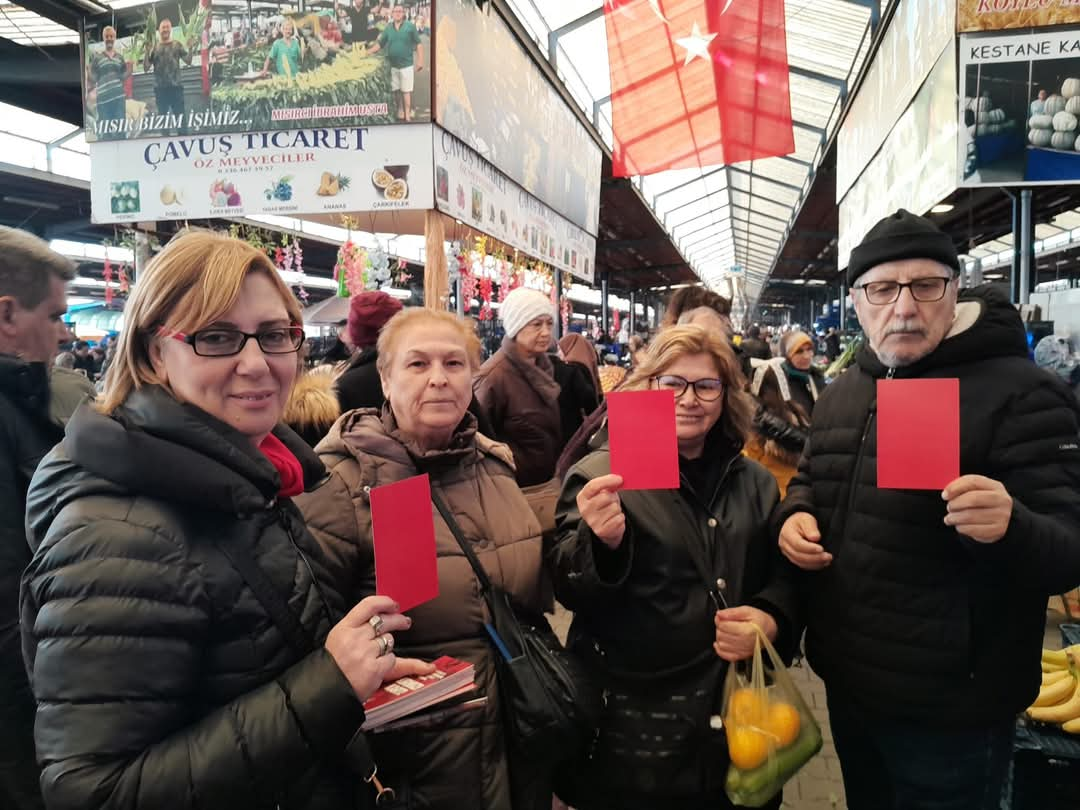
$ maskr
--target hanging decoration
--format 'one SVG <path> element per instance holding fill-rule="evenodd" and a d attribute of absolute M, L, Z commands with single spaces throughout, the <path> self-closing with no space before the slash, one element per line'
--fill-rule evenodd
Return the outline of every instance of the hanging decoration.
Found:
<path fill-rule="evenodd" d="M 612 329 L 613 335 L 617 335 L 620 331 L 620 314 L 618 308 L 612 310 Z"/>
<path fill-rule="evenodd" d="M 573 283 L 573 277 L 569 272 L 563 271 L 562 298 L 560 304 L 560 309 L 562 324 L 562 334 L 569 334 L 570 324 L 572 313 L 572 304 L 569 296 L 569 292 Z"/>
<path fill-rule="evenodd" d="M 488 237 L 476 236 L 471 249 L 457 241 L 450 243 L 447 249 L 447 259 L 450 270 L 449 274 L 451 283 L 460 279 L 462 287 L 462 298 L 466 302 L 465 311 L 469 312 L 474 298 L 478 299 L 480 308 L 478 316 L 480 320 L 493 320 L 495 316 L 493 302 L 502 303 L 513 289 L 523 286 L 541 291 L 551 296 L 552 302 L 557 305 L 553 272 L 549 266 L 537 261 L 527 260 L 516 252 L 509 259 L 501 247 L 493 253 L 488 253 Z"/>
<path fill-rule="evenodd" d="M 104 298 L 105 296 L 105 304 L 107 308 L 111 307 L 113 300 L 113 290 L 112 286 L 113 270 L 112 265 L 108 257 L 108 251 L 106 250 L 103 275 L 105 283 Z"/>

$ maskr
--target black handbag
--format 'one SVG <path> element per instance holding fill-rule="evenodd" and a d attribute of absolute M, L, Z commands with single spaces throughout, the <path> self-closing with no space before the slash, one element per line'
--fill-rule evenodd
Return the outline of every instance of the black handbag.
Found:
<path fill-rule="evenodd" d="M 456 521 L 439 496 L 432 490 L 432 500 L 474 570 L 492 618 L 486 628 L 495 650 L 496 671 L 509 741 L 519 755 L 535 766 L 552 765 L 581 755 L 593 736 L 599 713 L 600 699 L 579 661 L 563 647 L 543 615 L 525 618 L 511 603 L 509 595 L 492 583 Z"/>

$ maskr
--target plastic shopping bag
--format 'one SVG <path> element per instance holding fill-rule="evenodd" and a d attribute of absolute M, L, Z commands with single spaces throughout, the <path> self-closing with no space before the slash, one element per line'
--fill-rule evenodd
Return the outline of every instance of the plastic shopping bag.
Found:
<path fill-rule="evenodd" d="M 737 805 L 760 807 L 774 797 L 782 788 L 823 746 L 820 729 L 777 653 L 761 630 L 757 628 L 757 639 L 748 677 L 736 663 L 729 667 L 724 687 L 723 720 L 731 763 L 727 774 L 725 789 L 730 800 Z"/>

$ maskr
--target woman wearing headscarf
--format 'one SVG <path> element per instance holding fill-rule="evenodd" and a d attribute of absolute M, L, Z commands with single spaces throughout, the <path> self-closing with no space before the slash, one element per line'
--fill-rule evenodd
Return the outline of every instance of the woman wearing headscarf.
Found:
<path fill-rule="evenodd" d="M 479 341 L 469 325 L 449 313 L 409 308 L 387 323 L 378 340 L 378 365 L 388 403 L 380 410 L 356 410 L 342 416 L 318 450 L 331 475 L 325 485 L 298 500 L 310 527 L 327 552 L 353 600 L 374 592 L 375 574 L 370 493 L 375 488 L 425 473 L 450 512 L 493 583 L 507 592 L 521 612 L 541 618 L 541 529 L 515 482 L 512 456 L 507 448 L 477 432 L 475 418 L 467 411 L 472 395 L 472 374 L 479 362 Z M 422 729 L 373 735 L 372 742 L 381 773 L 395 787 L 404 808 L 468 808 L 472 810 L 550 809 L 551 789 L 516 792 L 514 786 L 524 783 L 525 763 L 511 761 L 494 665 L 495 652 L 484 628 L 490 617 L 475 573 L 441 514 L 434 514 L 439 596 L 411 610 L 412 629 L 398 636 L 398 649 L 429 659 L 446 655 L 475 664 L 479 693 L 488 699 L 483 709 L 460 713 Z"/>
<path fill-rule="evenodd" d="M 758 398 L 759 411 L 755 421 L 755 432 L 747 448 L 747 453 L 766 467 L 775 477 L 783 495 L 796 470 L 806 439 L 815 404 L 825 385 L 824 375 L 813 366 L 814 343 L 806 333 L 796 330 L 786 334 L 781 342 L 782 356 L 756 368 L 751 386 L 751 393 Z"/>
<path fill-rule="evenodd" d="M 480 407 L 492 429 L 492 437 L 510 447 L 516 469 L 516 478 L 546 532 L 554 529 L 554 506 L 560 486 L 554 476 L 557 459 L 568 437 L 564 434 L 559 401 L 561 388 L 554 378 L 554 367 L 548 354 L 554 326 L 555 308 L 548 296 L 537 290 L 520 287 L 511 292 L 502 303 L 499 312 L 505 331 L 502 347 L 481 366 L 474 379 L 474 390 Z"/>
<path fill-rule="evenodd" d="M 558 343 L 563 355 L 568 362 L 575 362 L 583 366 L 588 370 L 595 389 L 599 394 L 601 390 L 600 380 L 598 370 L 598 361 L 595 349 L 581 333 L 572 332 L 560 338 Z"/>
<path fill-rule="evenodd" d="M 23 576 L 20 598 L 24 653 L 37 703 L 36 740 L 44 801 L 51 810 L 98 808 L 344 810 L 372 797 L 362 780 L 374 766 L 362 732 L 363 703 L 386 678 L 431 672 L 431 666 L 393 656 L 394 633 L 411 625 L 389 597 L 372 596 L 352 607 L 291 499 L 326 476 L 320 461 L 280 419 L 299 369 L 298 352 L 304 341 L 298 304 L 266 255 L 241 241 L 209 232 L 193 232 L 176 237 L 149 263 L 125 308 L 126 324 L 99 402 L 82 405 L 69 422 L 64 439 L 39 465 L 27 497 L 27 528 L 34 556 Z"/>
<path fill-rule="evenodd" d="M 769 532 L 768 517 L 780 498 L 771 475 L 740 453 L 754 411 L 737 363 L 725 338 L 696 326 L 675 326 L 661 332 L 622 389 L 671 391 L 676 415 L 680 481 L 679 489 L 620 491 L 623 479 L 611 473 L 606 428 L 593 437 L 592 452 L 568 472 L 557 507 L 557 542 L 551 554 L 558 600 L 575 613 L 568 644 L 590 668 L 605 696 L 605 708 L 589 762 L 583 766 L 575 806 L 583 810 L 651 810 L 658 807 L 730 808 L 723 786 L 728 752 L 723 732 L 711 728 L 710 718 L 721 713 L 722 687 L 728 664 L 753 655 L 757 625 L 784 655 L 798 638 L 795 597 Z M 709 593 L 719 581 L 719 597 Z"/>

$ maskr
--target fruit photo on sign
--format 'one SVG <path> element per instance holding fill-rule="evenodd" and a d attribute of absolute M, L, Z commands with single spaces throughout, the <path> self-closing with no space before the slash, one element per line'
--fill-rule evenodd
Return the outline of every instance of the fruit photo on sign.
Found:
<path fill-rule="evenodd" d="M 264 197 L 267 201 L 274 200 L 281 202 L 287 202 L 291 201 L 293 194 L 293 189 L 292 184 L 293 178 L 290 174 L 282 177 L 264 191 Z"/>
<path fill-rule="evenodd" d="M 159 193 L 159 198 L 162 204 L 168 206 L 184 204 L 184 193 L 183 189 L 177 189 L 170 185 L 164 185 Z"/>
<path fill-rule="evenodd" d="M 110 206 L 112 214 L 120 214 L 137 213 L 141 210 L 139 181 L 123 181 L 116 183 L 110 183 Z"/>
<path fill-rule="evenodd" d="M 237 207 L 242 205 L 242 200 L 240 195 L 233 182 L 227 179 L 217 179 L 211 184 L 209 193 L 213 205 L 217 207 Z"/>
<path fill-rule="evenodd" d="M 320 185 L 316 193 L 319 196 L 335 196 L 341 191 L 348 189 L 351 182 L 349 177 L 339 174 L 328 172 L 322 172 L 320 180 Z"/>
<path fill-rule="evenodd" d="M 449 203 L 449 178 L 447 169 L 443 167 L 437 167 L 436 172 L 436 194 L 439 199 Z"/>
<path fill-rule="evenodd" d="M 478 222 L 482 222 L 483 218 L 483 194 L 481 190 L 474 187 L 472 190 L 472 205 L 471 210 L 472 218 Z"/>

